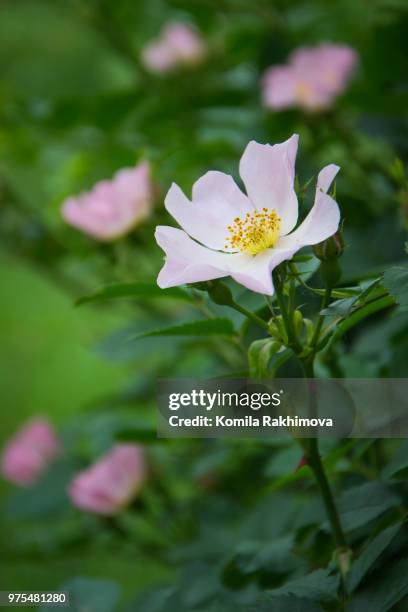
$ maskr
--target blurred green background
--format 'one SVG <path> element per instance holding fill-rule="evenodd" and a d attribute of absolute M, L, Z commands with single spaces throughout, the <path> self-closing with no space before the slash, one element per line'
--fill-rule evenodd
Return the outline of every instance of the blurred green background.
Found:
<path fill-rule="evenodd" d="M 193 182 L 209 168 L 237 174 L 238 160 L 248 141 L 279 142 L 297 131 L 301 137 L 298 169 L 302 185 L 324 165 L 333 162 L 343 166 L 336 193 L 346 222 L 347 249 L 343 259 L 344 284 L 360 283 L 392 265 L 406 262 L 405 244 L 408 224 L 408 192 L 404 169 L 408 156 L 408 5 L 406 0 L 194 0 L 48 0 L 2 0 L 0 7 L 0 388 L 2 409 L 0 447 L 29 415 L 44 414 L 62 431 L 75 459 L 60 468 L 69 474 L 110 446 L 118 430 L 131 423 L 154 424 L 155 380 L 160 375 L 209 376 L 244 370 L 246 364 L 234 345 L 220 348 L 218 341 L 153 339 L 134 345 L 125 342 L 130 333 L 196 318 L 192 305 L 152 301 L 74 308 L 75 299 L 105 284 L 125 280 L 154 282 L 163 258 L 152 237 L 155 224 L 169 221 L 163 209 L 163 196 L 173 180 L 189 191 Z M 58 470 L 35 494 L 20 493 L 2 481 L 0 487 L 4 510 L 0 527 L 0 589 L 55 589 L 79 576 L 118 582 L 123 605 L 152 583 L 173 584 L 174 565 L 188 558 L 187 541 L 207 511 L 212 520 L 204 527 L 194 560 L 209 554 L 203 573 L 217 564 L 203 544 L 208 531 L 222 549 L 226 532 L 228 544 L 257 532 L 257 516 L 291 514 L 293 508 L 313 508 L 308 476 L 301 491 L 293 471 L 300 457 L 294 448 L 207 445 L 201 443 L 150 449 L 156 480 L 143 501 L 140 524 L 127 517 L 122 525 L 113 526 L 69 509 L 63 488 L 64 478 Z M 144 157 L 151 162 L 157 192 L 155 212 L 145 225 L 117 246 L 99 245 L 64 224 L 60 214 L 62 200 Z M 307 114 L 297 110 L 275 113 L 262 107 L 260 89 L 263 71 L 272 64 L 283 63 L 294 48 L 328 41 L 352 45 L 360 56 L 359 68 L 347 91 L 327 113 Z M 406 376 L 408 324 L 405 315 L 400 312 L 371 321 L 344 342 L 338 354 L 343 376 Z M 150 75 L 140 62 L 140 52 L 170 19 L 195 24 L 210 49 L 204 65 L 161 76 Z M 352 472 L 356 457 L 333 457 L 332 472 L 340 461 L 339 479 L 351 486 L 361 486 L 366 476 Z M 199 584 L 190 604 L 169 603 L 166 610 L 227 610 L 206 605 L 207 585 Z M 242 529 L 230 534 L 230 509 L 250 504 L 257 498 L 260 503 Z M 171 543 L 167 557 L 157 534 L 166 531 L 168 513 L 182 516 L 170 524 Z M 215 472 L 221 484 L 212 497 L 201 480 Z M 327 535 L 319 534 L 313 542 L 327 561 Z M 263 497 L 286 485 L 292 486 L 285 498 L 276 492 L 268 506 Z M 248 307 L 260 308 L 260 297 L 241 295 Z M 165 609 L 150 603 L 129 609 L 156 612 Z M 109 595 L 110 584 L 91 589 Z M 367 449 L 357 446 L 357 456 L 364 459 Z M 392 445 L 384 451 L 387 458 L 396 451 Z M 88 608 L 104 610 L 102 601 Z M 328 374 L 325 363 L 318 372 Z M 216 313 L 228 316 L 221 306 Z"/>

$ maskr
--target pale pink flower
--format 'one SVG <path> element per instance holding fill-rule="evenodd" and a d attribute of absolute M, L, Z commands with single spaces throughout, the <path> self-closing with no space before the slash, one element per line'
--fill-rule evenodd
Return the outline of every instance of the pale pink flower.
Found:
<path fill-rule="evenodd" d="M 324 44 L 317 47 L 309 48 L 300 48 L 291 55 L 286 65 L 273 66 L 266 71 L 263 80 L 263 99 L 265 105 L 277 110 L 298 106 L 311 111 L 328 108 L 337 96 L 344 91 L 357 64 L 357 53 L 351 48 L 344 45 L 336 45 Z"/>
<path fill-rule="evenodd" d="M 53 427 L 45 419 L 37 418 L 28 423 L 19 431 L 15 435 L 8 443 L 3 453 L 1 461 L 1 470 L 4 477 L 11 482 L 21 486 L 28 486 L 34 483 L 40 477 L 52 460 L 54 460 L 62 451 L 61 445 L 55 434 Z"/>
<path fill-rule="evenodd" d="M 174 22 L 168 24 L 163 28 L 159 37 L 146 45 L 142 53 L 143 62 L 148 69 L 154 72 L 163 73 L 167 72 L 178 66 L 185 65 L 195 65 L 199 63 L 203 60 L 206 51 L 204 43 L 198 32 L 193 27 L 182 23 Z"/>
<path fill-rule="evenodd" d="M 156 240 L 166 254 L 166 262 L 158 277 L 158 285 L 163 288 L 231 276 L 236 281 L 253 291 L 269 295 L 273 294 L 272 270 L 284 260 L 289 260 L 302 247 L 319 243 L 335 233 L 339 225 L 340 213 L 337 204 L 327 192 L 340 167 L 332 164 L 325 167 L 318 175 L 314 205 L 305 219 L 294 231 L 298 218 L 298 202 L 294 188 L 295 164 L 299 136 L 293 135 L 289 140 L 273 146 L 260 144 L 254 141 L 248 143 L 240 162 L 240 174 L 246 189 L 246 196 L 238 187 L 231 176 L 217 171 L 209 171 L 193 185 L 192 203 L 176 184 L 172 185 L 165 199 L 165 207 L 183 229 L 163 226 L 156 227 Z"/>
<path fill-rule="evenodd" d="M 145 479 L 146 471 L 143 450 L 141 446 L 129 444 L 118 444 L 107 454 L 87 469 L 78 473 L 73 480 L 69 488 L 69 495 L 74 505 L 81 509 L 104 515 L 114 515 L 118 513 L 132 501 L 139 491 Z"/>
<path fill-rule="evenodd" d="M 127 233 L 148 216 L 152 206 L 152 187 L 149 166 L 145 161 L 132 168 L 126 168 L 118 171 L 110 181 L 106 180 L 97 183 L 91 191 L 83 193 L 75 197 L 68 197 L 63 204 L 62 214 L 65 221 L 85 233 L 101 241 L 112 241 Z"/>

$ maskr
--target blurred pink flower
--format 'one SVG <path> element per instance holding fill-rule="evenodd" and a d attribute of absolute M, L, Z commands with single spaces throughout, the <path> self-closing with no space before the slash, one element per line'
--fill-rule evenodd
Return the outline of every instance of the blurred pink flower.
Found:
<path fill-rule="evenodd" d="M 163 28 L 159 37 L 146 45 L 142 53 L 142 58 L 143 62 L 148 69 L 154 72 L 163 73 L 167 72 L 180 65 L 195 65 L 201 62 L 205 55 L 205 45 L 199 33 L 192 27 L 186 24 L 174 22 L 168 24 Z"/>
<path fill-rule="evenodd" d="M 129 444 L 118 444 L 111 451 L 87 469 L 77 474 L 69 487 L 69 495 L 74 505 L 81 509 L 104 515 L 115 515 L 128 505 L 141 488 L 146 475 L 146 471 L 143 450 L 141 446 Z"/>
<path fill-rule="evenodd" d="M 1 469 L 2 473 L 7 480 L 21 486 L 28 486 L 32 484 L 39 478 L 51 461 L 57 457 L 62 451 L 61 445 L 55 434 L 53 427 L 44 419 L 40 418 L 36 418 L 25 425 L 8 443 L 3 453 L 1 461 Z"/>
<path fill-rule="evenodd" d="M 83 193 L 77 196 L 67 198 L 63 204 L 62 215 L 66 222 L 100 241 L 112 241 L 127 233 L 149 215 L 152 205 L 152 186 L 150 176 L 150 169 L 147 162 L 143 162 L 132 168 L 126 168 L 118 171 L 110 181 L 106 180 L 98 182 L 91 191 Z"/>
<path fill-rule="evenodd" d="M 300 48 L 290 55 L 287 65 L 273 66 L 266 71 L 263 80 L 263 99 L 265 106 L 278 110 L 298 106 L 311 111 L 327 108 L 331 106 L 336 96 L 344 91 L 357 63 L 357 53 L 351 48 L 344 45 L 336 45 L 324 44 L 313 48 Z"/>
<path fill-rule="evenodd" d="M 237 282 L 253 291 L 269 295 L 273 294 L 272 270 L 282 262 L 291 259 L 296 252 L 304 246 L 316 244 L 336 233 L 340 218 L 339 206 L 327 192 L 339 169 L 337 165 L 331 164 L 322 169 L 318 175 L 314 205 L 302 223 L 295 229 L 298 219 L 298 204 L 294 183 L 298 136 L 295 134 L 285 142 L 273 145 L 265 145 L 252 141 L 247 145 L 240 162 L 239 171 L 246 189 L 246 195 L 241 191 L 231 176 L 217 171 L 209 171 L 193 185 L 191 202 L 174 182 L 165 199 L 165 207 L 183 229 L 159 225 L 156 229 L 156 241 L 166 254 L 166 261 L 158 277 L 158 285 L 163 288 L 231 276 Z"/>

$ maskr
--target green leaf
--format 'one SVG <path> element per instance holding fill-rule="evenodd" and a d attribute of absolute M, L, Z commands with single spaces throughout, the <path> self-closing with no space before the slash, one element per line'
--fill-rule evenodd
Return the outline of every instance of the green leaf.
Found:
<path fill-rule="evenodd" d="M 326 346 L 326 351 L 340 338 L 351 329 L 365 319 L 379 311 L 389 308 L 395 305 L 395 299 L 391 296 L 386 296 L 375 300 L 356 310 L 347 318 L 337 325 L 336 329 Z"/>
<path fill-rule="evenodd" d="M 200 320 L 194 321 L 179 325 L 171 326 L 164 328 L 136 334 L 130 337 L 129 340 L 135 340 L 147 337 L 162 336 L 188 336 L 197 337 L 217 335 L 224 336 L 233 336 L 235 332 L 233 325 L 230 319 L 224 318 L 213 318 L 215 319 Z"/>
<path fill-rule="evenodd" d="M 354 307 L 363 306 L 367 301 L 375 298 L 384 296 L 385 293 L 383 288 L 379 285 L 381 278 L 362 282 L 352 296 L 337 300 L 325 309 L 321 311 L 321 314 L 328 315 L 338 315 L 344 318 L 350 314 Z"/>
<path fill-rule="evenodd" d="M 77 577 L 62 585 L 60 590 L 69 593 L 69 609 L 73 610 L 91 612 L 112 612 L 116 610 L 120 594 L 120 590 L 118 586 L 115 582 L 109 580 L 105 580 Z M 53 605 L 41 606 L 41 612 L 46 612 Z"/>
<path fill-rule="evenodd" d="M 252 378 L 258 379 L 274 377 L 279 369 L 294 353 L 288 348 L 280 352 L 281 347 L 281 343 L 269 338 L 256 340 L 249 346 L 248 355 L 250 374 Z"/>
<path fill-rule="evenodd" d="M 388 528 L 383 531 L 369 543 L 360 556 L 353 564 L 347 579 L 347 587 L 349 592 L 355 590 L 363 579 L 372 569 L 375 563 L 397 534 L 401 527 L 401 523 Z"/>
<path fill-rule="evenodd" d="M 46 520 L 53 516 L 57 516 L 68 509 L 70 505 L 67 494 L 66 485 L 72 478 L 77 468 L 75 461 L 71 458 L 66 456 L 54 461 L 35 484 L 28 488 L 21 487 L 16 489 L 7 501 L 3 510 L 6 514 L 14 519 L 25 520 L 39 519 Z"/>
<path fill-rule="evenodd" d="M 282 586 L 269 592 L 268 595 L 273 605 L 273 597 L 287 596 L 291 595 L 297 597 L 313 601 L 327 601 L 335 599 L 337 594 L 337 590 L 339 585 L 339 575 L 330 575 L 328 569 L 319 569 L 305 576 L 291 580 Z"/>
<path fill-rule="evenodd" d="M 408 267 L 400 266 L 395 266 L 385 271 L 383 281 L 384 285 L 390 294 L 394 297 L 396 301 L 404 310 L 408 308 Z"/>
<path fill-rule="evenodd" d="M 346 608 L 347 612 L 360 612 L 367 609 L 371 612 L 386 612 L 390 610 L 404 597 L 408 594 L 408 559 L 402 559 L 381 569 L 380 575 L 375 579 L 373 579 L 372 584 L 363 591 L 355 596 L 348 607 Z"/>
<path fill-rule="evenodd" d="M 300 598 L 290 596 L 271 598 L 267 596 L 262 596 L 256 603 L 254 607 L 250 606 L 247 608 L 248 612 L 323 612 L 322 607 L 317 603 Z"/>
<path fill-rule="evenodd" d="M 399 472 L 408 468 L 408 439 L 402 442 L 394 456 L 388 465 L 384 468 L 382 472 L 382 476 L 386 479 L 390 479 L 394 477 L 398 477 Z"/>
<path fill-rule="evenodd" d="M 154 443 L 158 441 L 157 434 L 155 430 L 144 428 L 129 428 L 124 430 L 120 430 L 115 436 L 115 439 L 122 442 L 134 442 L 146 444 L 147 443 Z"/>
<path fill-rule="evenodd" d="M 148 298 L 163 298 L 176 299 L 184 301 L 193 301 L 193 298 L 184 290 L 177 287 L 165 289 L 161 289 L 155 283 L 146 283 L 139 282 L 135 283 L 119 283 L 106 286 L 88 295 L 79 298 L 76 302 L 77 306 L 92 302 L 97 302 L 107 300 L 129 298 L 127 299 Z"/>
<path fill-rule="evenodd" d="M 293 559 L 292 555 L 293 541 L 293 537 L 289 535 L 275 539 L 270 542 L 250 541 L 246 541 L 241 543 L 238 548 L 234 559 L 235 564 L 242 573 L 249 574 L 265 569 L 269 572 L 273 571 L 281 574 L 286 572 L 293 567 Z"/>
<path fill-rule="evenodd" d="M 343 526 L 346 531 L 350 531 L 358 528 L 366 524 L 381 515 L 389 509 L 400 504 L 400 499 L 384 484 L 375 480 L 362 485 L 358 485 L 347 490 L 341 494 L 338 502 L 338 506 L 341 516 Z"/>

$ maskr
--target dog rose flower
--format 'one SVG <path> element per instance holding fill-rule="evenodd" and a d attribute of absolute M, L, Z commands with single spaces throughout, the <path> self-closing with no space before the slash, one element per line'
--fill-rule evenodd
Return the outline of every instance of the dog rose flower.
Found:
<path fill-rule="evenodd" d="M 339 169 L 335 164 L 327 165 L 318 175 L 314 206 L 301 224 L 294 231 L 298 218 L 298 202 L 294 188 L 295 164 L 299 136 L 293 135 L 289 140 L 273 146 L 260 144 L 254 141 L 248 143 L 240 162 L 240 174 L 246 189 L 246 196 L 238 187 L 231 176 L 217 171 L 209 171 L 194 184 L 191 202 L 176 184 L 172 185 L 165 199 L 165 205 L 168 211 L 180 225 L 182 229 L 165 226 L 156 227 L 156 241 L 166 254 L 166 262 L 158 277 L 158 285 L 163 288 L 231 276 L 235 281 L 256 292 L 271 295 L 274 291 L 271 272 L 280 263 L 291 258 L 302 247 L 319 243 L 337 231 L 340 219 L 338 204 L 326 193 Z"/>
<path fill-rule="evenodd" d="M 140 489 L 145 479 L 146 471 L 143 450 L 140 446 L 129 444 L 118 444 L 107 454 L 87 469 L 78 473 L 69 487 L 69 495 L 74 505 L 81 509 L 91 512 L 108 516 L 117 514 L 132 501 Z"/>
<path fill-rule="evenodd" d="M 40 418 L 36 418 L 25 425 L 8 443 L 3 453 L 1 461 L 1 472 L 6 479 L 20 486 L 28 486 L 34 484 L 52 461 L 61 453 L 62 449 L 61 445 L 55 434 L 53 427 L 44 419 Z"/>
<path fill-rule="evenodd" d="M 263 99 L 265 106 L 278 110 L 298 106 L 310 111 L 324 109 L 331 106 L 335 98 L 345 89 L 357 63 L 357 53 L 351 48 L 344 45 L 334 45 L 324 44 L 317 47 L 297 49 L 290 57 L 286 65 L 273 66 L 266 71 L 263 80 Z"/>
<path fill-rule="evenodd" d="M 100 241 L 112 241 L 127 233 L 149 215 L 152 205 L 152 189 L 149 166 L 145 161 L 132 168 L 126 168 L 117 172 L 111 181 L 106 180 L 98 182 L 91 191 L 83 193 L 76 197 L 68 197 L 63 204 L 62 213 L 64 220 L 69 224 Z"/>
<path fill-rule="evenodd" d="M 201 62 L 205 55 L 205 45 L 197 31 L 190 26 L 182 23 L 174 22 L 166 25 L 163 29 L 158 39 L 154 40 L 145 46 L 142 56 L 143 62 L 148 69 L 154 72 L 161 73 L 167 72 L 180 65 L 195 65 Z"/>

